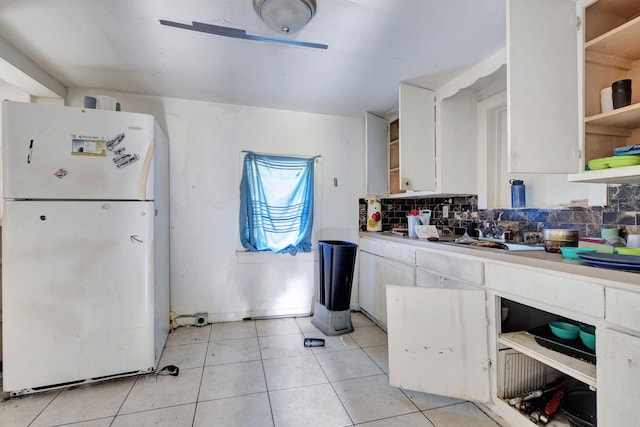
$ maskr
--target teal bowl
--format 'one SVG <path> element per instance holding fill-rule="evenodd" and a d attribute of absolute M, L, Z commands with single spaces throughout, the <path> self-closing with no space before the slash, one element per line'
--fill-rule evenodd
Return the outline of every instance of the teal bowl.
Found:
<path fill-rule="evenodd" d="M 572 340 L 578 338 L 580 328 L 576 325 L 564 322 L 557 321 L 555 322 L 550 322 L 549 326 L 553 334 L 558 337 L 563 339 Z"/>
<path fill-rule="evenodd" d="M 581 325 L 579 329 L 579 335 L 584 345 L 591 350 L 595 350 L 595 327 L 591 326 Z"/>
<path fill-rule="evenodd" d="M 578 253 L 595 253 L 597 249 L 589 248 L 584 248 L 574 247 L 562 246 L 564 247 L 560 247 L 560 249 L 564 258 L 571 259 L 578 259 Z"/>

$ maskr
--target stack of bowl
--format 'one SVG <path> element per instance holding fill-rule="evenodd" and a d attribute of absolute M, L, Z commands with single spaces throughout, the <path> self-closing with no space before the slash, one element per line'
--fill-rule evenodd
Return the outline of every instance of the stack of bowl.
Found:
<path fill-rule="evenodd" d="M 595 351 L 595 327 L 590 325 L 581 324 L 577 325 L 571 323 L 559 321 L 549 322 L 549 327 L 554 335 L 565 340 L 573 340 L 579 337 L 583 344 L 588 348 Z"/>

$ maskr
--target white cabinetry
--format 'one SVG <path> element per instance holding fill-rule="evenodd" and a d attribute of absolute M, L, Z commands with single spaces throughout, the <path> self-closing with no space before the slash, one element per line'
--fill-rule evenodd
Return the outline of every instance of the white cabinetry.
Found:
<path fill-rule="evenodd" d="M 578 88 L 576 83 L 577 63 L 577 15 L 575 2 L 566 0 L 507 0 L 507 83 L 508 105 L 509 172 L 528 173 L 574 173 L 578 171 L 579 157 L 578 120 L 579 116 L 577 108 Z"/>
<path fill-rule="evenodd" d="M 400 175 L 400 139 L 399 118 L 395 117 L 390 122 L 371 113 L 365 113 L 365 136 L 366 140 L 365 163 L 366 167 L 365 171 L 366 195 L 388 197 L 397 196 L 406 192 L 401 188 Z"/>
<path fill-rule="evenodd" d="M 410 288 L 387 285 L 387 297 L 390 382 L 391 386 L 488 403 L 490 394 L 489 365 L 487 342 L 487 326 L 483 287 L 484 265 L 477 258 L 438 251 L 417 249 L 416 254 L 416 287 Z"/>
<path fill-rule="evenodd" d="M 387 177 L 388 164 L 387 163 L 387 132 L 388 124 L 387 120 L 370 113 L 366 113 L 365 118 L 365 138 L 366 142 L 365 165 L 365 171 L 366 195 L 373 196 L 385 196 L 389 194 L 388 188 Z"/>
<path fill-rule="evenodd" d="M 377 287 L 379 286 L 377 276 L 378 278 L 382 257 L 364 251 L 360 248 L 359 257 L 359 284 L 358 289 L 359 295 L 358 299 L 360 308 L 376 319 L 380 319 L 380 314 L 382 310 L 381 303 L 381 299 L 378 293 Z"/>
<path fill-rule="evenodd" d="M 640 409 L 637 404 L 640 398 L 640 293 L 627 290 L 632 282 L 619 282 L 590 277 L 586 267 L 584 276 L 521 264 L 514 255 L 514 262 L 489 260 L 478 257 L 429 248 L 415 250 L 416 270 L 416 287 L 387 285 L 387 326 L 389 345 L 390 384 L 397 387 L 487 403 L 490 408 L 512 425 L 521 426 L 531 425 L 529 420 L 505 402 L 502 394 L 507 383 L 522 388 L 532 380 L 521 376 L 518 372 L 529 372 L 526 367 L 541 366 L 538 388 L 560 376 L 573 378 L 597 391 L 598 425 L 632 426 L 640 417 Z M 560 317 L 596 326 L 597 344 L 597 365 L 541 346 L 526 330 Z M 505 302 L 511 306 L 515 324 L 522 323 L 527 326 L 503 333 L 500 306 Z M 567 425 L 563 415 L 557 414 L 555 425 Z M 524 363 L 522 371 L 508 363 Z"/>
<path fill-rule="evenodd" d="M 400 245 L 376 239 L 361 238 L 360 242 L 359 285 L 359 306 L 376 321 L 381 327 L 386 328 L 387 322 L 387 309 L 385 288 L 387 284 L 415 287 L 415 249 L 407 245 Z"/>
<path fill-rule="evenodd" d="M 504 50 L 473 66 L 438 89 L 435 93 L 422 88 L 405 84 L 400 84 L 400 186 L 405 192 L 395 197 L 426 197 L 436 195 L 476 194 L 478 190 L 477 181 L 478 160 L 477 149 L 477 102 L 487 96 L 505 89 L 506 83 L 502 77 L 505 61 L 505 54 Z"/>
<path fill-rule="evenodd" d="M 580 33 L 579 51 L 582 65 L 578 77 L 585 94 L 580 103 L 583 120 L 582 144 L 583 156 L 580 172 L 569 177 L 570 181 L 583 182 L 629 183 L 637 183 L 640 178 L 640 166 L 632 166 L 585 171 L 584 167 L 592 159 L 612 156 L 614 148 L 640 143 L 640 92 L 638 84 L 640 80 L 640 49 L 638 49 L 638 36 L 640 32 L 640 2 L 628 0 L 582 0 L 578 4 L 583 23 Z M 600 91 L 620 79 L 632 79 L 632 92 L 631 105 L 603 113 L 600 106 Z"/>
<path fill-rule="evenodd" d="M 607 327 L 597 332 L 598 370 L 598 420 L 600 425 L 623 426 L 637 425 L 640 415 L 640 408 L 638 404 L 640 400 L 640 367 L 640 294 L 618 289 L 606 288 L 606 315 Z"/>
<path fill-rule="evenodd" d="M 478 146 L 476 104 L 488 95 L 486 88 L 495 93 L 506 89 L 508 94 L 508 168 L 510 173 L 578 173 L 580 160 L 579 140 L 578 89 L 576 82 L 577 64 L 577 16 L 575 2 L 567 0 L 507 0 L 507 48 L 487 58 L 433 91 L 405 83 L 400 83 L 400 101 L 399 172 L 389 179 L 391 197 L 425 197 L 437 195 L 477 194 Z M 500 82 L 501 87 L 494 86 L 495 79 L 490 78 L 503 75 L 500 67 L 507 64 L 506 80 Z M 395 190 L 396 180 L 399 180 L 399 188 Z"/>
<path fill-rule="evenodd" d="M 397 387 L 487 403 L 490 397 L 489 368 L 487 345 L 487 328 L 484 301 L 484 293 L 481 289 L 460 291 L 445 289 L 410 288 L 388 285 L 387 290 L 388 312 L 388 340 L 390 385 Z"/>
<path fill-rule="evenodd" d="M 405 190 L 429 190 L 434 191 L 436 187 L 435 176 L 435 93 L 431 90 L 407 84 L 401 82 L 399 90 L 400 147 L 399 151 L 400 161 L 400 189 Z"/>
<path fill-rule="evenodd" d="M 597 332 L 597 348 L 603 351 L 598 350 L 598 424 L 605 426 L 636 426 L 640 417 L 640 409 L 637 404 L 640 400 L 640 338 L 627 334 L 606 328 Z"/>
<path fill-rule="evenodd" d="M 484 263 L 477 258 L 463 255 L 452 254 L 434 250 L 416 250 L 416 265 L 421 268 L 427 269 L 436 272 L 445 276 L 465 281 L 477 287 L 483 285 L 484 281 Z M 417 283 L 418 287 L 422 284 Z"/>

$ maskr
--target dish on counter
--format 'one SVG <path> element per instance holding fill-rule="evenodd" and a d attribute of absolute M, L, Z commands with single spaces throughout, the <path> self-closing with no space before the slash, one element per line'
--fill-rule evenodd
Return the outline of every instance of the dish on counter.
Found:
<path fill-rule="evenodd" d="M 617 254 L 593 253 L 579 253 L 578 257 L 585 260 L 601 261 L 606 262 L 612 263 L 631 264 L 635 265 L 640 266 L 640 258 L 636 256 L 631 255 Z"/>
<path fill-rule="evenodd" d="M 599 267 L 635 271 L 640 270 L 640 257 L 632 255 L 599 253 L 578 253 L 578 259 L 594 266 Z"/>
<path fill-rule="evenodd" d="M 636 256 L 640 256 L 640 248 L 628 247 L 619 247 L 618 246 L 617 251 L 619 254 Z"/>
<path fill-rule="evenodd" d="M 590 248 L 572 247 L 568 246 L 564 246 L 559 248 L 560 249 L 564 258 L 571 259 L 578 259 L 578 253 L 596 253 L 597 251 L 596 249 Z"/>

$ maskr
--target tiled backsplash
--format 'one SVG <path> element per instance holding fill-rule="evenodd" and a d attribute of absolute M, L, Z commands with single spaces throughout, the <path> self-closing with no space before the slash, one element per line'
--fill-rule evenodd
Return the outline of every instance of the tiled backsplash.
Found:
<path fill-rule="evenodd" d="M 383 231 L 388 231 L 395 227 L 407 227 L 407 214 L 414 209 L 428 209 L 432 211 L 431 224 L 440 227 L 445 227 L 453 233 L 462 234 L 465 228 L 472 223 L 481 223 L 497 221 L 498 225 L 512 232 L 513 237 L 524 231 L 540 231 L 545 228 L 574 228 L 579 230 L 579 235 L 586 237 L 600 237 L 600 229 L 603 225 L 619 227 L 622 238 L 628 233 L 640 233 L 640 184 L 608 186 L 608 205 L 604 207 L 572 207 L 548 209 L 525 208 L 515 209 L 499 209 L 477 210 L 477 196 L 415 199 L 381 199 Z M 365 200 L 360 199 L 360 230 L 366 230 L 367 205 Z M 443 218 L 443 206 L 449 206 L 449 216 Z"/>

